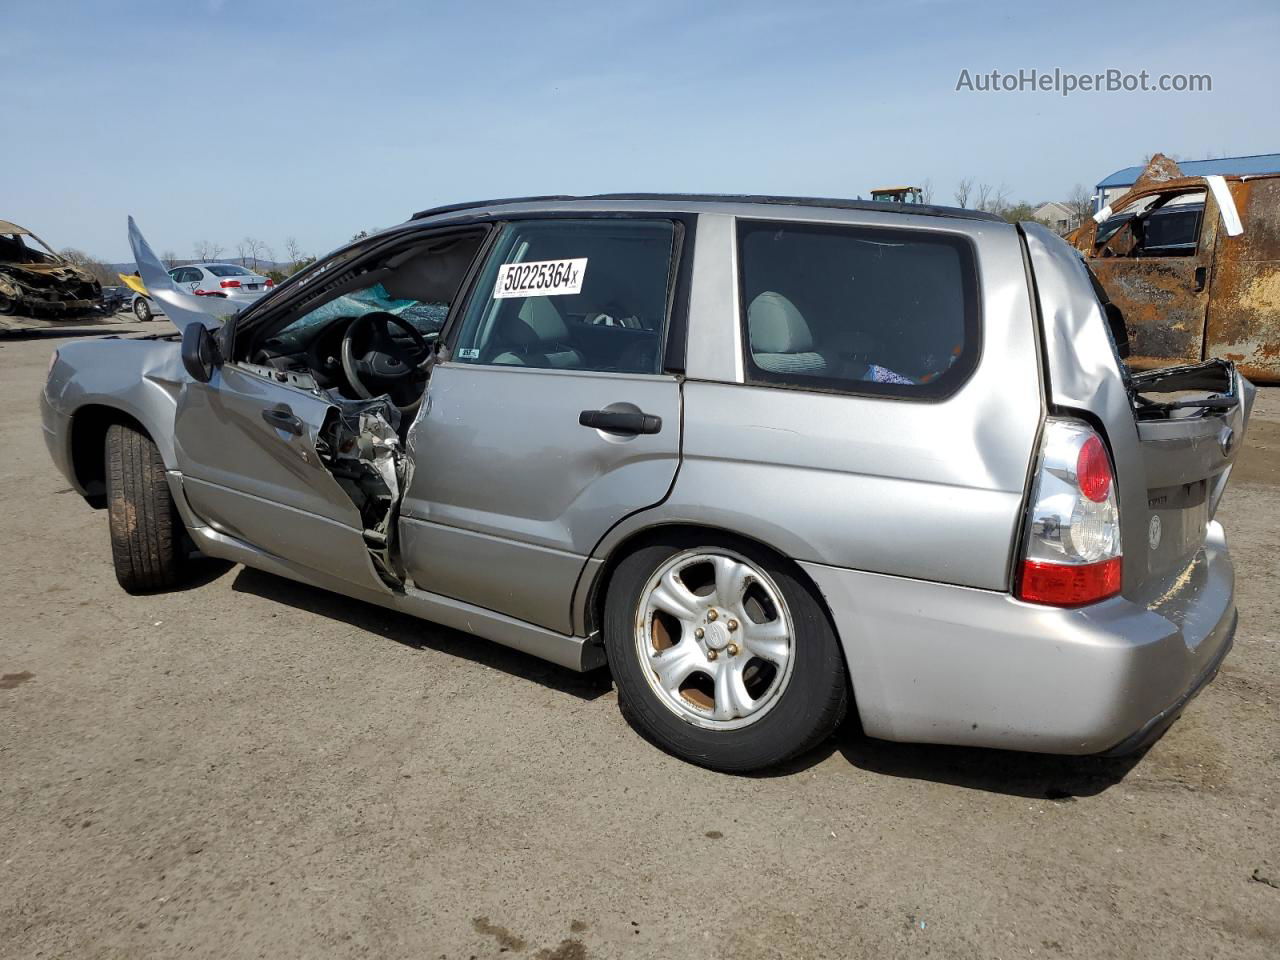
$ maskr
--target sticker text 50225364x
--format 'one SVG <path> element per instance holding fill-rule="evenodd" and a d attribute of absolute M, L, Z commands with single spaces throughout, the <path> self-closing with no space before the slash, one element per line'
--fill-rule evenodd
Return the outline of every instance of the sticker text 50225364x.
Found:
<path fill-rule="evenodd" d="M 580 294 L 588 258 L 571 259 L 502 264 L 499 269 L 493 294 L 494 299 L 535 296 L 575 295 Z"/>

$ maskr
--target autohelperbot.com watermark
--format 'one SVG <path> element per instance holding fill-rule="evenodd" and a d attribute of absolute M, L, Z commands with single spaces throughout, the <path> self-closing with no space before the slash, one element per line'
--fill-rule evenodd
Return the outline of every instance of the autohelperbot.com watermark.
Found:
<path fill-rule="evenodd" d="M 1032 68 L 1023 68 L 1010 72 L 995 70 L 974 72 L 966 68 L 961 70 L 955 86 L 955 92 L 1023 92 L 1056 93 L 1064 97 L 1080 92 L 1092 93 L 1145 92 L 1167 93 L 1212 92 L 1214 80 L 1210 74 L 1196 73 L 1155 73 L 1145 70 L 1134 72 L 1111 68 L 1096 73 L 1076 73 L 1055 68 L 1051 71 Z"/>

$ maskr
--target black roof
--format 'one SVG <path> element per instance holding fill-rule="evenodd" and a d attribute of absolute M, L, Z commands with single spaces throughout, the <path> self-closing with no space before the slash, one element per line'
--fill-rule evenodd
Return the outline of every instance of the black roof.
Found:
<path fill-rule="evenodd" d="M 923 204 L 908 204 L 884 201 L 869 201 L 833 198 L 796 197 L 765 195 L 697 194 L 663 193 L 614 193 L 581 196 L 567 195 L 545 195 L 496 199 L 450 204 L 419 211 L 410 218 L 414 220 L 451 213 L 503 205 L 546 202 L 596 201 L 652 201 L 742 203 L 818 207 L 851 210 L 896 213 L 1003 222 L 997 214 L 961 208 Z"/>

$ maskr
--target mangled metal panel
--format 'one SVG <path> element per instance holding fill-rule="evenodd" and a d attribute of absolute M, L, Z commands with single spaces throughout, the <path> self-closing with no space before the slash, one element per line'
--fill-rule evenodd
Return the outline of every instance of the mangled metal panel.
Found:
<path fill-rule="evenodd" d="M 1132 344 L 1131 365 L 1141 369 L 1213 358 L 1232 359 L 1245 375 L 1258 382 L 1280 382 L 1280 176 L 1232 177 L 1182 177 L 1173 163 L 1159 154 L 1130 191 L 1068 236 L 1121 312 Z M 1147 256 L 1127 222 L 1109 236 L 1102 226 L 1113 217 L 1123 218 L 1127 211 L 1168 206 L 1176 198 L 1204 203 L 1196 248 L 1183 255 Z"/>
<path fill-rule="evenodd" d="M 387 396 L 366 400 L 349 400 L 329 390 L 327 398 L 334 406 L 317 439 L 316 448 L 322 462 L 359 510 L 363 524 L 363 538 L 378 574 L 388 586 L 399 589 L 406 579 L 396 535 L 401 493 L 407 487 L 408 469 L 398 432 L 400 412 Z"/>

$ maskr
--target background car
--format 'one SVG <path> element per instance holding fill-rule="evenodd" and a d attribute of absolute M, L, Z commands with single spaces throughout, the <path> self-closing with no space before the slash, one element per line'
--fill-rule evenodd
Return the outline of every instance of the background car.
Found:
<path fill-rule="evenodd" d="M 211 296 L 239 301 L 246 305 L 260 298 L 274 286 L 274 281 L 267 277 L 253 272 L 240 265 L 224 263 L 198 263 L 179 266 L 167 271 L 178 289 L 200 296 Z M 139 321 L 147 322 L 157 315 L 163 315 L 164 311 L 153 299 L 134 293 L 132 297 L 131 308 Z"/>
<path fill-rule="evenodd" d="M 113 286 L 103 286 L 102 291 L 102 311 L 108 314 L 112 314 L 129 306 L 131 301 L 131 291 L 124 286 L 117 285 Z"/>

